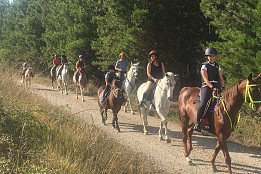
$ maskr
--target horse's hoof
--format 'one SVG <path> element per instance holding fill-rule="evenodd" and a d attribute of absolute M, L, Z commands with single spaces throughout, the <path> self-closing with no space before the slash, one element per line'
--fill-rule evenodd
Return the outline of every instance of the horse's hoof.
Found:
<path fill-rule="evenodd" d="M 146 131 L 144 131 L 144 135 L 148 135 L 148 132 Z"/>
<path fill-rule="evenodd" d="M 217 168 L 215 167 L 211 167 L 213 173 L 214 172 L 218 172 Z"/>
<path fill-rule="evenodd" d="M 171 140 L 169 139 L 166 140 L 167 143 L 171 143 Z"/>
<path fill-rule="evenodd" d="M 132 111 L 131 114 L 134 115 L 136 114 Z"/>
<path fill-rule="evenodd" d="M 159 137 L 159 140 L 162 141 L 163 141 L 163 137 Z"/>
<path fill-rule="evenodd" d="M 193 166 L 193 162 L 192 161 L 188 161 L 188 165 L 191 166 Z"/>
<path fill-rule="evenodd" d="M 68 92 L 65 94 L 68 95 Z"/>

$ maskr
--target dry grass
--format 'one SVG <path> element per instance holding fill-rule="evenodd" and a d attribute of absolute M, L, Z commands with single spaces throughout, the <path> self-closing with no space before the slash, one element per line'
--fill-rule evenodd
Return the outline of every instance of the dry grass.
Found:
<path fill-rule="evenodd" d="M 0 158 L 0 173 L 50 173 L 61 174 L 65 173 L 70 174 L 89 173 L 87 174 L 106 173 L 115 173 L 119 174 L 124 173 L 162 173 L 159 171 L 155 170 L 151 164 L 143 157 L 136 154 L 110 139 L 105 133 L 98 129 L 93 125 L 88 125 L 83 123 L 79 120 L 69 114 L 65 113 L 61 108 L 53 107 L 44 100 L 32 94 L 18 86 L 16 82 L 4 77 L 4 72 L 0 77 L 0 103 L 1 107 L 0 111 L 1 115 L 0 130 L 1 135 L 0 140 L 0 147 L 1 151 Z M 45 83 L 38 76 L 38 82 Z"/>

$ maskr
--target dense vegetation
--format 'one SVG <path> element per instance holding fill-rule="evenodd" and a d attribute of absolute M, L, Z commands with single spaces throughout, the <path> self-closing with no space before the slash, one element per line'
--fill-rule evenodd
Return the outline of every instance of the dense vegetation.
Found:
<path fill-rule="evenodd" d="M 249 72 L 259 73 L 261 69 L 260 28 L 261 3 L 257 0 L 225 1 L 206 0 L 199 1 L 169 0 L 165 1 L 149 0 L 135 0 L 131 1 L 123 0 L 106 1 L 100 0 L 82 0 L 78 1 L 62 0 L 15 0 L 10 4 L 8 0 L 0 0 L 0 52 L 1 62 L 11 64 L 19 68 L 22 61 L 26 58 L 30 59 L 32 66 L 40 72 L 45 71 L 51 66 L 51 59 L 54 53 L 65 53 L 73 66 L 78 55 L 83 54 L 89 66 L 89 71 L 96 70 L 100 65 L 104 70 L 107 64 L 116 62 L 121 51 L 125 51 L 131 61 L 141 61 L 144 67 L 148 59 L 148 52 L 152 49 L 159 49 L 161 61 L 166 62 L 167 70 L 180 74 L 182 85 L 197 85 L 198 70 L 201 62 L 204 61 L 203 51 L 209 45 L 214 46 L 218 49 L 220 62 L 228 78 L 230 83 L 247 76 Z"/>

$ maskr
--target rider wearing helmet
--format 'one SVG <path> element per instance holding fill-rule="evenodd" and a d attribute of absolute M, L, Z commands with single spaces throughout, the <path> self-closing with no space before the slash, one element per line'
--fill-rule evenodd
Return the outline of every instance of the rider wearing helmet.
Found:
<path fill-rule="evenodd" d="M 116 62 L 115 68 L 118 72 L 119 77 L 120 79 L 119 83 L 119 87 L 123 86 L 122 85 L 123 80 L 126 78 L 126 74 L 128 70 L 129 62 L 129 61 L 125 59 L 125 53 L 123 52 L 122 51 L 119 55 L 120 59 Z"/>
<path fill-rule="evenodd" d="M 103 95 L 102 102 L 106 101 L 107 98 L 109 93 L 112 86 L 116 84 L 115 83 L 117 79 L 117 77 L 115 73 L 115 66 L 113 65 L 108 65 L 108 71 L 105 76 L 105 83 L 106 87 L 105 87 Z"/>
<path fill-rule="evenodd" d="M 165 67 L 163 63 L 158 60 L 159 55 L 157 51 L 158 50 L 151 50 L 149 54 L 150 58 L 150 62 L 147 65 L 147 73 L 148 79 L 145 86 L 144 91 L 145 91 L 143 95 L 143 99 L 144 100 L 140 101 L 139 106 L 142 106 L 143 102 L 145 101 L 148 96 L 150 91 L 154 84 L 155 86 L 160 78 L 161 80 L 165 75 Z"/>
<path fill-rule="evenodd" d="M 68 64 L 68 61 L 65 54 L 62 54 L 61 57 L 61 63 L 62 65 L 67 64 Z"/>
<path fill-rule="evenodd" d="M 194 127 L 195 130 L 200 132 L 201 130 L 200 124 L 201 120 L 204 115 L 205 108 L 208 102 L 211 97 L 213 92 L 215 92 L 215 93 L 222 88 L 224 88 L 225 83 L 222 74 L 222 70 L 220 66 L 218 65 L 216 61 L 217 57 L 217 50 L 214 48 L 207 48 L 205 51 L 205 57 L 206 55 L 208 61 L 203 63 L 201 67 L 202 85 L 201 84 L 200 95 L 200 104 L 198 109 L 197 118 L 197 123 Z"/>
<path fill-rule="evenodd" d="M 85 68 L 85 63 L 83 59 L 83 55 L 79 55 L 78 58 L 77 62 L 76 63 L 76 71 L 74 75 L 74 76 L 76 80 L 77 82 L 78 80 L 79 74 L 79 70 L 80 72 L 81 68 Z"/>

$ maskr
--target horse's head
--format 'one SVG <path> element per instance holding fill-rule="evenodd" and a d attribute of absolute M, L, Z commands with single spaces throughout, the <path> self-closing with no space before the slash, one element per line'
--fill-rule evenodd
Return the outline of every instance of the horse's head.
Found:
<path fill-rule="evenodd" d="M 121 89 L 116 87 L 117 86 L 113 86 L 111 90 L 112 93 L 115 98 L 122 98 L 122 93 Z"/>
<path fill-rule="evenodd" d="M 165 76 L 161 81 L 160 79 L 159 85 L 167 95 L 167 99 L 170 101 L 174 100 L 173 99 L 173 93 L 175 85 L 176 85 L 178 76 L 177 75 L 172 73 L 173 72 L 167 72 Z"/>
<path fill-rule="evenodd" d="M 133 77 L 136 79 L 138 78 L 138 74 L 139 74 L 138 68 L 139 62 L 134 64 L 132 62 L 131 65 L 129 72 L 128 70 L 128 76 Z"/>
<path fill-rule="evenodd" d="M 253 78 L 252 75 L 252 73 L 250 73 L 248 77 L 248 80 L 246 84 L 245 100 L 246 100 L 253 106 L 255 106 L 255 109 L 259 112 L 261 112 L 261 72 L 257 77 Z"/>

